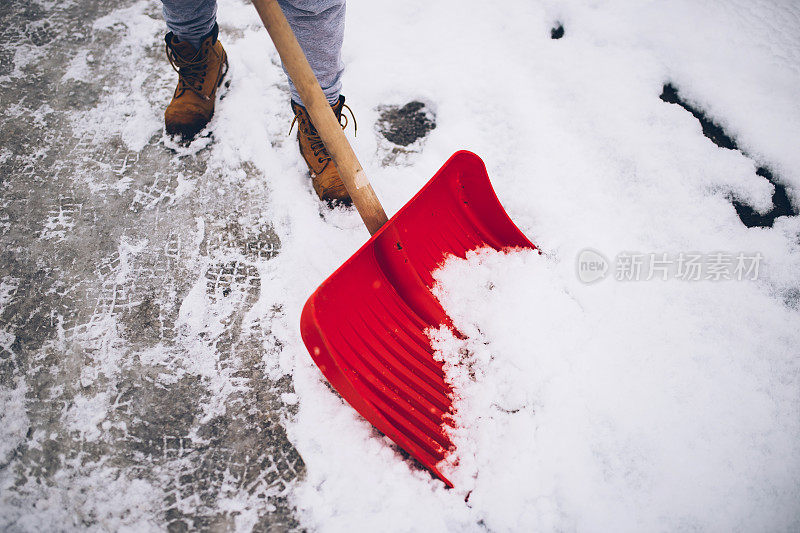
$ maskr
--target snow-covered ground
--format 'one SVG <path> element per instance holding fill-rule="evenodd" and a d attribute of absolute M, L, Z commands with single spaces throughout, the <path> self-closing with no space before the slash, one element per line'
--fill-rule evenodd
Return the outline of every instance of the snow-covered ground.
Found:
<path fill-rule="evenodd" d="M 161 135 L 161 114 L 175 80 L 160 48 L 164 29 L 156 3 L 102 4 L 83 22 L 68 7 L 37 3 L 9 14 L 24 30 L 3 48 L 0 94 L 5 112 L 0 162 L 10 179 L 3 178 L 2 274 L 0 527 L 13 530 L 206 528 L 236 530 L 305 528 L 324 531 L 736 530 L 796 531 L 800 524 L 800 216 L 778 217 L 770 227 L 745 227 L 732 202 L 771 212 L 775 186 L 756 171 L 763 166 L 786 191 L 795 212 L 800 205 L 800 5 L 785 1 L 350 2 L 347 18 L 344 91 L 361 127 L 352 142 L 388 213 L 397 211 L 457 149 L 468 149 L 483 157 L 499 198 L 519 227 L 542 252 L 480 252 L 448 263 L 438 274 L 440 298 L 466 340 L 431 331 L 456 389 L 458 465 L 449 467 L 457 488 L 448 490 L 378 433 L 328 387 L 299 339 L 299 313 L 309 293 L 368 238 L 355 210 L 320 207 L 289 131 L 288 88 L 276 54 L 249 3 L 229 0 L 219 2 L 220 35 L 231 59 L 231 83 L 205 138 L 177 151 Z M 378 131 L 382 109 L 422 101 L 437 126 L 408 150 L 394 146 Z M 659 98 L 667 84 L 736 142 L 736 151 L 714 145 L 690 111 Z M 49 72 L 48 85 L 21 96 L 14 86 Z M 578 257 L 606 265 L 605 279 L 589 280 Z M 700 280 L 684 274 L 689 256 L 701 258 Z M 759 269 L 735 270 L 740 257 Z"/>

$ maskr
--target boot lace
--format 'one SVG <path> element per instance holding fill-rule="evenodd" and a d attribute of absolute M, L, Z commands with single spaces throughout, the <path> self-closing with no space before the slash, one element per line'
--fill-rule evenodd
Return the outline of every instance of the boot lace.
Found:
<path fill-rule="evenodd" d="M 298 123 L 298 127 L 308 138 L 310 148 L 320 164 L 332 160 L 319 134 L 310 119 L 304 111 L 298 110 L 295 115 L 287 135 L 290 135 L 295 124 Z M 353 121 L 354 125 L 354 135 L 357 135 L 357 122 L 351 108 L 346 104 L 342 104 L 342 109 L 337 118 L 342 129 L 345 129 L 349 122 L 347 117 L 344 113 L 344 109 L 348 110 Z"/>
<path fill-rule="evenodd" d="M 179 84 L 175 95 L 180 96 L 187 90 L 190 90 L 206 101 L 211 97 L 202 93 L 202 88 L 205 81 L 207 57 L 207 46 L 204 42 L 195 55 L 189 59 L 181 57 L 168 43 L 166 46 L 166 53 L 169 61 L 174 70 L 179 74 Z"/>

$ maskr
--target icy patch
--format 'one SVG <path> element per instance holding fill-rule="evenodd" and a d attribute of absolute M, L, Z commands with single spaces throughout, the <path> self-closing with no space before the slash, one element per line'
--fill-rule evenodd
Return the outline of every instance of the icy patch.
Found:
<path fill-rule="evenodd" d="M 8 75 L 0 76 L 0 84 L 5 84 L 10 82 L 15 78 L 19 78 L 26 75 L 25 70 L 28 65 L 35 62 L 44 55 L 44 51 L 39 47 L 26 44 L 21 44 L 15 47 L 13 59 L 13 71 Z"/>
<path fill-rule="evenodd" d="M 19 280 L 10 276 L 4 276 L 0 281 L 0 311 L 11 302 L 13 295 L 17 290 L 19 286 Z"/>
<path fill-rule="evenodd" d="M 89 50 L 84 49 L 78 51 L 71 60 L 63 77 L 61 82 L 73 80 L 76 81 L 91 82 L 91 69 L 89 62 L 93 61 L 93 56 Z"/>
<path fill-rule="evenodd" d="M 30 423 L 26 411 L 26 403 L 25 398 L 27 387 L 24 379 L 18 379 L 15 388 L 0 387 L 0 465 L 6 465 L 11 460 L 13 452 L 25 439 Z"/>
<path fill-rule="evenodd" d="M 431 333 L 454 390 L 457 428 L 451 433 L 458 452 L 442 467 L 486 526 L 494 531 L 599 529 L 616 531 L 669 530 L 793 530 L 799 526 L 800 468 L 800 366 L 795 351 L 800 342 L 795 313 L 758 291 L 753 283 L 646 283 L 621 286 L 604 291 L 575 283 L 571 269 L 533 251 L 504 254 L 488 250 L 471 253 L 466 260 L 453 258 L 436 274 L 438 295 L 465 341 L 445 329 Z"/>
<path fill-rule="evenodd" d="M 64 414 L 64 421 L 66 426 L 70 431 L 74 431 L 79 433 L 81 439 L 90 442 L 98 440 L 102 433 L 100 425 L 106 418 L 109 405 L 109 393 L 105 391 L 90 397 L 79 394 L 74 398 L 72 404 Z"/>
<path fill-rule="evenodd" d="M 38 126 L 42 127 L 46 127 L 46 123 L 45 118 L 53 113 L 54 109 L 48 104 L 43 104 L 30 114 L 32 121 Z"/>

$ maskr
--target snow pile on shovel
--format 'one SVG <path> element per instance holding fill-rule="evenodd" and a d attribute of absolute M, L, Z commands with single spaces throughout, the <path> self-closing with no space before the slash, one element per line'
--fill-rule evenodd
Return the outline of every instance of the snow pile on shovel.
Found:
<path fill-rule="evenodd" d="M 797 349 L 791 343 L 797 323 L 792 310 L 771 305 L 752 283 L 613 282 L 592 286 L 582 285 L 568 268 L 535 252 L 499 253 L 487 250 L 472 253 L 467 260 L 452 258 L 438 274 L 438 295 L 466 340 L 458 339 L 446 328 L 431 333 L 455 392 L 457 464 L 444 465 L 445 471 L 478 519 L 493 531 L 548 530 L 590 530 L 598 525 L 610 531 L 706 529 L 724 530 L 789 529 L 797 525 L 797 490 L 800 425 L 797 408 Z M 730 328 L 732 320 L 748 326 Z"/>

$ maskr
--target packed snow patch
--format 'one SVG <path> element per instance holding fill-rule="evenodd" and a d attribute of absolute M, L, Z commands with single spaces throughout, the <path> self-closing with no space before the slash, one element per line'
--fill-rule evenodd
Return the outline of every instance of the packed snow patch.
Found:
<path fill-rule="evenodd" d="M 560 530 L 654 531 L 659 530 L 796 530 L 800 523 L 797 503 L 800 499 L 800 426 L 797 391 L 800 387 L 796 319 L 792 311 L 760 293 L 753 283 L 618 282 L 611 289 L 577 283 L 570 268 L 533 250 L 508 253 L 479 249 L 465 259 L 451 258 L 437 274 L 436 292 L 464 339 L 444 328 L 430 333 L 454 390 L 456 428 L 451 431 L 457 451 L 443 469 L 481 521 L 492 531 Z"/>

